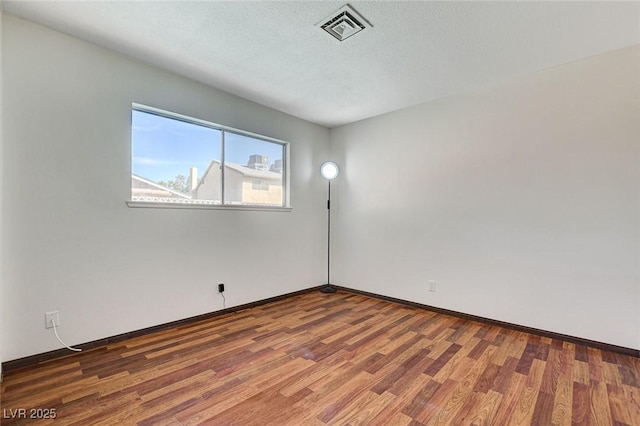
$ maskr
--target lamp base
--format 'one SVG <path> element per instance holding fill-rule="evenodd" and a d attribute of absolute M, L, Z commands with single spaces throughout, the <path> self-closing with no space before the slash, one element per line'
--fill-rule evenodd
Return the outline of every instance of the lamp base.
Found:
<path fill-rule="evenodd" d="M 334 293 L 337 291 L 335 287 L 333 287 L 329 284 L 326 285 L 320 288 L 320 292 L 325 293 Z"/>

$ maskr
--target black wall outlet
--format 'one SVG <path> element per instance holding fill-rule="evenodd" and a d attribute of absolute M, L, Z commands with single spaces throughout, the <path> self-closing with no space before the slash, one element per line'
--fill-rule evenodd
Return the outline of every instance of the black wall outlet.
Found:
<path fill-rule="evenodd" d="M 218 286 L 218 292 L 221 293 L 225 291 L 225 288 L 223 283 L 219 283 Z"/>

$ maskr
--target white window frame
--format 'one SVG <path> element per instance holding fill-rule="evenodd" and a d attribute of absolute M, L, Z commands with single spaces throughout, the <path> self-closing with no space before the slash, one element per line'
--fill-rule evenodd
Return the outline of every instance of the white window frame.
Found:
<path fill-rule="evenodd" d="M 224 204 L 224 193 L 225 189 L 224 176 L 224 166 L 221 171 L 221 204 L 197 204 L 165 202 L 135 201 L 130 199 L 126 202 L 127 206 L 133 208 L 189 209 L 237 210 L 276 211 L 283 211 L 287 212 L 292 210 L 290 202 L 290 142 L 258 134 L 192 117 L 132 102 L 131 111 L 138 111 L 153 114 L 170 119 L 178 120 L 188 123 L 206 127 L 222 132 L 220 151 L 221 157 L 221 165 L 224 165 L 224 138 L 225 132 L 230 132 L 271 143 L 275 143 L 283 146 L 284 155 L 282 159 L 282 166 L 283 174 L 282 178 L 283 206 L 266 206 L 246 204 Z M 132 154 L 132 138 L 131 131 L 132 121 L 129 125 L 130 132 L 129 137 L 129 153 Z M 132 158 L 130 156 L 129 167 L 129 175 L 131 175 Z"/>

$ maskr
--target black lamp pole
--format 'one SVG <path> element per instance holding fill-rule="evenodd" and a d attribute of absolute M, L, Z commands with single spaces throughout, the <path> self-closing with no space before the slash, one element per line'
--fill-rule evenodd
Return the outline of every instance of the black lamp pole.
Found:
<path fill-rule="evenodd" d="M 331 212 L 330 208 L 331 194 L 331 180 L 328 180 L 328 188 L 327 211 L 327 285 L 324 286 L 319 290 L 324 293 L 332 293 L 336 292 L 335 287 L 331 286 L 330 277 L 330 245 L 331 237 L 330 239 L 331 231 L 330 224 Z"/>

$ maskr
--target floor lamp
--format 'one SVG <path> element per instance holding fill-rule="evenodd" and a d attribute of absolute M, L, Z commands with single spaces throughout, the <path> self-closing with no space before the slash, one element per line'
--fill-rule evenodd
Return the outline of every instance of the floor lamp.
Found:
<path fill-rule="evenodd" d="M 320 169 L 321 174 L 328 182 L 327 218 L 327 284 L 319 289 L 323 293 L 332 293 L 336 292 L 336 288 L 331 285 L 330 278 L 330 243 L 331 229 L 330 224 L 331 212 L 330 208 L 331 194 L 331 181 L 337 177 L 339 173 L 339 166 L 334 162 L 328 161 L 323 163 Z"/>

